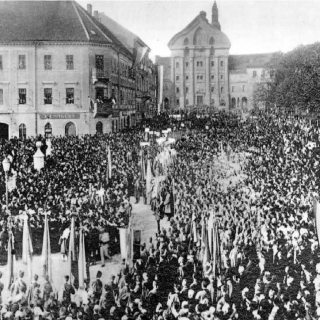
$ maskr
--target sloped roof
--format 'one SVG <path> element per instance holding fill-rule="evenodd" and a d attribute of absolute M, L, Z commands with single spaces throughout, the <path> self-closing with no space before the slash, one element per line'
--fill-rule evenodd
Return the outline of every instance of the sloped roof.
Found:
<path fill-rule="evenodd" d="M 235 55 L 230 55 L 229 58 L 229 69 L 232 70 L 244 70 L 248 68 L 268 68 L 272 67 L 273 63 L 281 54 L 282 53 L 276 52 L 274 53 L 255 54 Z"/>
<path fill-rule="evenodd" d="M 172 37 L 168 44 L 169 47 L 173 46 L 177 40 L 181 37 L 183 37 L 191 31 L 192 29 L 196 29 L 197 26 L 201 25 L 205 27 L 207 33 L 214 37 L 215 41 L 215 45 L 217 45 L 221 48 L 229 48 L 231 47 L 231 43 L 228 37 L 222 32 L 218 29 L 212 26 L 209 22 L 206 17 L 206 13 L 203 11 L 201 11 L 184 29 Z"/>
<path fill-rule="evenodd" d="M 99 12 L 99 18 L 101 19 L 101 23 L 106 26 L 110 31 L 111 29 L 113 33 L 124 46 L 133 54 L 134 42 L 138 41 L 140 45 L 145 46 L 147 46 L 138 36 L 115 21 L 109 17 L 104 14 Z"/>
<path fill-rule="evenodd" d="M 77 42 L 82 42 L 104 44 L 113 44 L 123 52 L 131 56 L 132 54 L 109 28 L 101 23 L 87 12 L 84 8 L 74 1 L 0 1 L 0 42 L 17 42 L 40 41 Z"/>
<path fill-rule="evenodd" d="M 170 66 L 171 64 L 171 57 L 164 57 L 156 56 L 155 58 L 155 62 L 156 64 L 164 66 L 165 68 Z"/>
<path fill-rule="evenodd" d="M 25 41 L 74 41 L 87 42 L 92 41 L 106 43 L 111 43 L 96 26 L 87 19 L 81 20 L 80 16 L 74 1 L 0 1 L 0 42 Z"/>
<path fill-rule="evenodd" d="M 131 52 L 125 47 L 112 30 L 89 14 L 84 8 L 75 2 L 75 6 L 76 6 L 82 20 L 87 28 L 89 28 L 93 25 L 95 25 L 103 34 L 106 37 L 115 45 L 119 48 L 123 50 L 122 51 L 131 56 Z"/>

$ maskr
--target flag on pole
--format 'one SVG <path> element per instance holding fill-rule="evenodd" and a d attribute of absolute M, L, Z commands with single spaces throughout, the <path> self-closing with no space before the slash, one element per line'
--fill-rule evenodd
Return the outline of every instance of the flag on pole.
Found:
<path fill-rule="evenodd" d="M 85 243 L 85 237 L 84 235 L 83 228 L 80 228 L 79 239 L 79 257 L 78 261 L 79 279 L 79 287 L 80 289 L 84 289 L 85 287 L 85 280 L 88 278 L 86 266 L 86 262 Z"/>
<path fill-rule="evenodd" d="M 144 158 L 144 154 L 143 150 L 140 151 L 141 159 L 141 180 L 143 181 L 145 178 L 145 171 L 144 173 L 145 169 Z"/>
<path fill-rule="evenodd" d="M 48 221 L 47 214 L 45 211 L 45 221 L 44 230 L 43 241 L 42 252 L 42 256 L 44 260 L 43 269 L 43 276 L 48 275 L 51 282 L 52 280 L 52 267 L 51 252 L 50 235 Z"/>
<path fill-rule="evenodd" d="M 141 61 L 144 57 L 148 50 L 148 47 L 139 45 L 137 39 L 135 39 L 134 44 L 133 52 L 134 58 L 134 62 L 132 68 L 136 67 Z"/>
<path fill-rule="evenodd" d="M 108 170 L 110 180 L 112 176 L 112 170 L 111 155 L 111 151 L 109 146 L 108 149 Z"/>
<path fill-rule="evenodd" d="M 147 200 L 147 204 L 150 204 L 151 200 L 151 195 L 152 185 L 151 181 L 152 179 L 151 166 L 150 159 L 148 159 L 147 166 L 146 184 Z"/>
<path fill-rule="evenodd" d="M 29 230 L 28 221 L 28 217 L 26 214 L 24 217 L 23 236 L 23 246 L 22 259 L 23 263 L 27 265 L 28 269 L 28 274 L 30 283 L 32 280 L 32 259 L 33 249 L 32 242 Z"/>
<path fill-rule="evenodd" d="M 71 228 L 69 242 L 69 249 L 68 260 L 70 280 L 71 283 L 78 280 L 78 276 L 77 263 L 76 265 L 77 259 L 76 255 L 75 240 L 75 225 L 74 216 L 72 216 L 71 221 Z"/>
<path fill-rule="evenodd" d="M 220 242 L 218 230 L 217 222 L 215 222 L 213 226 L 213 243 L 212 258 L 213 274 L 215 278 L 218 275 L 216 274 L 220 274 L 221 266 L 221 261 Z"/>
<path fill-rule="evenodd" d="M 9 230 L 8 249 L 8 258 L 7 271 L 8 269 L 7 276 L 7 282 L 6 287 L 8 291 L 14 282 L 14 275 L 15 261 L 14 242 L 14 237 L 11 231 L 12 230 Z"/>
<path fill-rule="evenodd" d="M 315 221 L 317 233 L 318 239 L 319 245 L 320 243 L 320 202 L 319 204 L 318 200 L 314 200 L 314 207 Z"/>

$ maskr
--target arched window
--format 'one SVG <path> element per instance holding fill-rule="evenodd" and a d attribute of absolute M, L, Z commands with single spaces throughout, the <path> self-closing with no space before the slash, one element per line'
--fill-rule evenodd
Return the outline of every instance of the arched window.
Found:
<path fill-rule="evenodd" d="M 26 125 L 24 124 L 20 124 L 19 127 L 19 139 L 26 139 Z"/>
<path fill-rule="evenodd" d="M 76 135 L 76 127 L 74 123 L 72 122 L 68 122 L 65 127 L 65 135 L 68 136 L 72 136 Z"/>
<path fill-rule="evenodd" d="M 215 41 L 213 37 L 211 37 L 209 41 L 209 45 L 213 45 Z"/>
<path fill-rule="evenodd" d="M 52 127 L 50 123 L 47 123 L 45 126 L 45 138 L 47 139 L 52 137 Z"/>
<path fill-rule="evenodd" d="M 98 134 L 102 134 L 103 132 L 103 126 L 102 122 L 98 122 L 96 125 L 96 131 Z"/>
<path fill-rule="evenodd" d="M 231 103 L 232 108 L 235 108 L 236 106 L 236 99 L 234 98 L 232 98 Z"/>
<path fill-rule="evenodd" d="M 247 106 L 247 99 L 248 98 L 244 97 L 242 99 L 242 108 L 246 108 Z"/>
<path fill-rule="evenodd" d="M 184 43 L 185 46 L 189 45 L 189 39 L 187 38 L 185 38 Z"/>

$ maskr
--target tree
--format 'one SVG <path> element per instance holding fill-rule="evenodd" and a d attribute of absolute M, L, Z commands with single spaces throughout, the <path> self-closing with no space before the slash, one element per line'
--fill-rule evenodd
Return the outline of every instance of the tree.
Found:
<path fill-rule="evenodd" d="M 303 46 L 302 45 L 290 52 L 284 55 L 277 66 L 274 80 L 274 84 L 270 93 L 278 106 L 284 107 L 288 110 L 292 110 L 296 108 L 313 112 L 319 110 L 320 102 L 320 42 L 309 45 Z"/>

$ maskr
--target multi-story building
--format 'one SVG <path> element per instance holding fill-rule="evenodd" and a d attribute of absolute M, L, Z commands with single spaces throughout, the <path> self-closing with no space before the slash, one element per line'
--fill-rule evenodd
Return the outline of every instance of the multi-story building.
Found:
<path fill-rule="evenodd" d="M 91 134 L 116 130 L 136 124 L 136 87 L 140 87 L 132 67 L 136 59 L 134 49 L 129 50 L 108 27 L 99 21 L 98 12 L 93 17 L 91 4 L 86 10 L 74 1 L 0 1 L 0 20 L 2 26 L 0 36 L 0 137 L 7 138 L 13 136 L 25 137 L 41 134 L 48 137 L 55 135 Z M 153 70 L 154 66 L 149 64 L 149 59 L 145 57 L 139 64 L 145 62 L 142 67 L 144 73 L 151 74 L 147 66 Z"/>
<path fill-rule="evenodd" d="M 252 95 L 255 82 L 263 80 L 264 69 L 272 57 L 272 54 L 249 55 L 241 55 L 229 56 L 231 42 L 221 30 L 217 5 L 215 1 L 212 8 L 211 23 L 207 18 L 206 12 L 201 11 L 199 15 L 169 41 L 168 46 L 171 52 L 171 57 L 162 57 L 156 56 L 156 63 L 164 67 L 163 99 L 162 108 L 168 110 L 190 110 L 194 107 L 203 107 L 207 110 L 213 109 L 252 108 Z"/>

